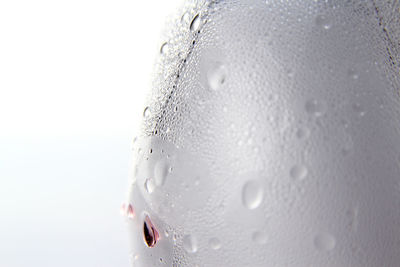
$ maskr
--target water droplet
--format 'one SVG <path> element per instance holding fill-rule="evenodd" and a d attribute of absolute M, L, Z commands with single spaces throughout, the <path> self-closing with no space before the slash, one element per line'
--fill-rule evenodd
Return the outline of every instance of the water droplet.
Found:
<path fill-rule="evenodd" d="M 163 54 L 168 54 L 169 50 L 169 45 L 167 42 L 163 44 L 162 45 L 160 49 L 160 53 Z"/>
<path fill-rule="evenodd" d="M 331 28 L 331 24 L 330 20 L 325 16 L 323 15 L 318 15 L 315 20 L 316 25 L 323 28 L 323 29 L 327 30 Z"/>
<path fill-rule="evenodd" d="M 248 208 L 249 209 L 255 209 L 261 204 L 263 197 L 263 191 L 262 187 L 259 182 L 255 180 L 251 180 L 246 183 L 243 187 L 242 194 L 242 199 L 244 206 Z"/>
<path fill-rule="evenodd" d="M 136 262 L 137 262 L 139 258 L 139 254 L 132 254 L 131 256 L 130 254 L 129 260 L 130 264 L 133 264 L 131 265 L 136 266 Z"/>
<path fill-rule="evenodd" d="M 208 71 L 207 75 L 208 83 L 209 87 L 213 90 L 217 90 L 225 83 L 227 74 L 227 70 L 226 70 L 225 66 L 220 63 L 218 63 L 214 66 Z"/>
<path fill-rule="evenodd" d="M 314 115 L 315 117 L 319 117 L 323 115 L 325 110 L 324 111 L 324 107 L 323 103 L 315 99 L 311 99 L 305 102 L 305 109 L 307 113 Z"/>
<path fill-rule="evenodd" d="M 155 228 L 150 219 L 149 216 L 146 216 L 143 225 L 143 234 L 144 240 L 147 246 L 152 248 L 153 247 L 155 246 L 159 238 L 159 236 L 158 232 Z"/>
<path fill-rule="evenodd" d="M 328 233 L 321 233 L 317 235 L 314 240 L 314 244 L 317 249 L 321 251 L 329 251 L 334 249 L 336 245 L 336 242 L 335 237 Z"/>
<path fill-rule="evenodd" d="M 358 206 L 355 206 L 347 210 L 346 214 L 349 218 L 349 225 L 352 230 L 352 231 L 356 232 L 358 228 L 358 217 L 359 211 Z"/>
<path fill-rule="evenodd" d="M 166 229 L 164 232 L 165 236 L 168 237 L 169 237 L 170 233 L 170 230 Z"/>
<path fill-rule="evenodd" d="M 133 151 L 134 149 L 138 139 L 137 137 L 134 137 L 132 141 L 132 144 L 131 147 Z"/>
<path fill-rule="evenodd" d="M 348 72 L 349 77 L 350 77 L 355 80 L 357 80 L 359 77 L 358 73 L 353 69 L 349 69 Z"/>
<path fill-rule="evenodd" d="M 186 12 L 182 15 L 181 20 L 181 22 L 184 24 L 188 24 L 190 19 L 189 14 L 190 13 Z"/>
<path fill-rule="evenodd" d="M 254 232 L 252 236 L 252 240 L 256 243 L 260 245 L 266 244 L 267 242 L 267 235 L 264 233 L 259 231 L 255 231 L 257 232 Z"/>
<path fill-rule="evenodd" d="M 310 134 L 310 130 L 308 128 L 302 127 L 300 129 L 299 127 L 296 133 L 297 138 L 302 139 L 306 139 L 308 138 Z"/>
<path fill-rule="evenodd" d="M 301 165 L 296 165 L 292 167 L 290 171 L 290 176 L 294 179 L 298 180 L 302 180 L 307 177 L 308 172 L 307 168 L 305 166 Z"/>
<path fill-rule="evenodd" d="M 146 185 L 144 185 L 147 192 L 151 194 L 154 191 L 155 187 L 154 181 L 152 179 L 148 178 L 147 180 L 146 178 L 145 184 Z"/>
<path fill-rule="evenodd" d="M 217 250 L 221 248 L 221 243 L 219 239 L 217 238 L 211 238 L 209 241 L 209 245 L 212 249 Z"/>
<path fill-rule="evenodd" d="M 144 119 L 145 118 L 149 118 L 151 115 L 150 107 L 146 107 L 143 112 Z"/>
<path fill-rule="evenodd" d="M 289 78 L 293 78 L 294 77 L 294 73 L 293 70 L 289 69 L 286 71 Z"/>
<path fill-rule="evenodd" d="M 193 19 L 190 25 L 190 30 L 193 31 L 198 31 L 200 27 L 201 23 L 201 20 L 199 14 L 197 14 Z"/>
<path fill-rule="evenodd" d="M 126 212 L 128 219 L 133 219 L 135 216 L 135 212 L 133 206 L 130 204 L 129 204 L 126 210 Z"/>
<path fill-rule="evenodd" d="M 353 111 L 357 113 L 358 115 L 362 117 L 363 116 L 365 115 L 365 112 L 361 104 L 359 103 L 354 103 L 352 106 Z"/>
<path fill-rule="evenodd" d="M 195 253 L 197 250 L 197 241 L 195 237 L 191 235 L 185 235 L 183 238 L 183 246 L 185 250 L 189 253 Z"/>
<path fill-rule="evenodd" d="M 156 163 L 154 171 L 155 184 L 158 186 L 162 186 L 163 185 L 165 181 L 167 176 L 170 172 L 171 167 L 169 165 L 167 161 L 163 159 L 161 159 Z"/>
<path fill-rule="evenodd" d="M 340 153 L 344 156 L 346 156 L 350 153 L 351 149 L 350 147 L 343 147 L 340 152 L 342 152 Z"/>
<path fill-rule="evenodd" d="M 268 101 L 274 102 L 277 101 L 278 97 L 276 94 L 269 94 L 268 97 Z"/>

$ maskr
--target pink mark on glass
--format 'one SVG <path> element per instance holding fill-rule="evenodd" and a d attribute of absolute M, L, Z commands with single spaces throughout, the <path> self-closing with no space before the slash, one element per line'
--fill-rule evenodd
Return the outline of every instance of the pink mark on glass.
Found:
<path fill-rule="evenodd" d="M 128 219 L 133 219 L 135 216 L 135 212 L 133 206 L 130 204 L 129 204 L 126 212 Z"/>
<path fill-rule="evenodd" d="M 126 214 L 126 204 L 124 203 L 122 203 L 120 207 L 120 212 L 121 216 L 125 216 Z"/>
<path fill-rule="evenodd" d="M 133 219 L 135 216 L 135 212 L 133 206 L 130 204 L 122 203 L 120 208 L 120 212 L 122 216 L 127 216 L 128 219 Z"/>

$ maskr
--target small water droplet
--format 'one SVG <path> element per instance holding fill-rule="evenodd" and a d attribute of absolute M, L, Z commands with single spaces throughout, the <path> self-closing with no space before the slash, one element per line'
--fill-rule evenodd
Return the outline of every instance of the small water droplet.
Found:
<path fill-rule="evenodd" d="M 361 104 L 359 103 L 354 103 L 352 106 L 353 111 L 357 113 L 358 115 L 362 117 L 363 116 L 365 115 L 365 112 Z"/>
<path fill-rule="evenodd" d="M 132 144 L 131 147 L 133 151 L 134 149 L 138 139 L 137 137 L 134 137 L 132 141 Z"/>
<path fill-rule="evenodd" d="M 252 240 L 256 243 L 260 245 L 266 244 L 267 242 L 267 235 L 264 233 L 259 231 L 255 231 L 257 232 L 254 232 L 252 236 Z"/>
<path fill-rule="evenodd" d="M 296 133 L 297 138 L 302 139 L 306 139 L 308 138 L 310 134 L 310 130 L 308 128 L 304 127 L 300 127 L 300 129 L 299 127 Z"/>
<path fill-rule="evenodd" d="M 306 167 L 302 165 L 296 165 L 292 167 L 290 171 L 290 176 L 294 179 L 298 180 L 302 180 L 305 179 L 308 173 L 308 171 Z"/>
<path fill-rule="evenodd" d="M 327 30 L 331 28 L 331 24 L 330 20 L 325 16 L 323 15 L 318 15 L 315 20 L 316 25 L 323 28 L 323 29 Z"/>
<path fill-rule="evenodd" d="M 278 97 L 276 94 L 269 94 L 268 97 L 268 101 L 274 102 L 277 101 Z"/>
<path fill-rule="evenodd" d="M 146 107 L 143 112 L 144 119 L 145 118 L 149 118 L 151 115 L 150 107 Z"/>
<path fill-rule="evenodd" d="M 185 235 L 183 238 L 183 246 L 185 250 L 189 253 L 195 253 L 197 250 L 197 242 L 196 238 L 192 235 Z"/>
<path fill-rule="evenodd" d="M 143 225 L 143 237 L 145 242 L 147 246 L 151 248 L 155 246 L 159 238 L 159 236 L 158 232 L 152 223 L 149 217 L 150 216 L 146 216 Z"/>
<path fill-rule="evenodd" d="M 311 99 L 305 102 L 305 109 L 307 113 L 314 115 L 315 117 L 319 117 L 323 115 L 325 110 L 324 108 L 324 104 L 322 102 L 315 99 Z"/>
<path fill-rule="evenodd" d="M 349 225 L 352 230 L 352 231 L 356 232 L 358 228 L 358 217 L 359 211 L 358 206 L 355 206 L 347 210 L 346 214 L 349 218 Z"/>
<path fill-rule="evenodd" d="M 191 24 L 190 25 L 190 30 L 193 31 L 198 31 L 200 27 L 201 23 L 201 20 L 199 14 L 197 14 L 192 20 Z"/>
<path fill-rule="evenodd" d="M 349 128 L 349 123 L 346 119 L 342 119 L 341 122 L 342 123 L 344 128 L 347 129 Z"/>
<path fill-rule="evenodd" d="M 170 232 L 167 228 L 164 232 L 165 236 L 168 237 L 169 237 L 170 233 Z"/>
<path fill-rule="evenodd" d="M 336 241 L 333 235 L 332 235 L 328 233 L 321 233 L 317 235 L 316 236 L 314 240 L 314 244 L 317 249 L 321 251 L 329 251 L 334 249 L 336 245 Z"/>
<path fill-rule="evenodd" d="M 165 182 L 166 178 L 170 172 L 170 170 L 172 170 L 167 161 L 163 159 L 162 159 L 158 161 L 155 166 L 154 171 L 155 184 L 158 186 L 162 186 Z"/>
<path fill-rule="evenodd" d="M 287 74 L 289 78 L 293 78 L 294 77 L 294 73 L 293 70 L 289 69 L 287 70 Z"/>
<path fill-rule="evenodd" d="M 348 72 L 348 76 L 355 80 L 357 80 L 359 77 L 358 73 L 353 69 L 349 69 Z"/>
<path fill-rule="evenodd" d="M 351 149 L 350 147 L 343 147 L 341 150 L 341 154 L 344 156 L 346 156 L 350 153 Z"/>
<path fill-rule="evenodd" d="M 227 71 L 225 67 L 225 66 L 220 63 L 218 63 L 210 69 L 207 74 L 208 84 L 211 90 L 218 90 L 225 82 L 226 81 Z"/>
<path fill-rule="evenodd" d="M 168 54 L 169 50 L 169 45 L 166 41 L 165 43 L 163 43 L 160 49 L 160 53 L 166 55 L 164 54 Z"/>
<path fill-rule="evenodd" d="M 154 190 L 155 189 L 155 185 L 153 179 L 148 178 L 148 180 L 147 178 L 144 185 L 147 192 L 151 194 Z"/>
<path fill-rule="evenodd" d="M 136 266 L 136 262 L 137 262 L 139 258 L 139 254 L 132 254 L 131 256 L 130 254 L 129 260 L 130 264 L 134 266 Z"/>
<path fill-rule="evenodd" d="M 211 238 L 209 241 L 209 245 L 212 249 L 217 250 L 221 248 L 221 243 L 219 239 L 217 238 Z"/>
<path fill-rule="evenodd" d="M 258 181 L 254 180 L 251 180 L 246 183 L 243 187 L 242 192 L 242 199 L 244 206 L 251 210 L 256 208 L 261 204 L 263 197 L 263 190 L 261 185 Z"/>

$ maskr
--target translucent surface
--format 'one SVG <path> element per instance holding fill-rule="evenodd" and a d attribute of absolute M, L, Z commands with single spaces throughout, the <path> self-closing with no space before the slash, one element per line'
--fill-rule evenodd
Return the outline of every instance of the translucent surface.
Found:
<path fill-rule="evenodd" d="M 132 266 L 361 266 L 398 266 L 400 262 L 400 124 L 399 50 L 400 26 L 399 2 L 394 1 L 267 1 L 242 0 L 238 1 L 189 1 L 171 23 L 171 30 L 165 32 L 162 43 L 168 43 L 168 49 L 160 48 L 160 56 L 156 66 L 153 87 L 143 118 L 143 129 L 134 145 L 134 173 L 127 200 L 135 208 L 136 216 L 128 222 L 132 244 Z M 150 248 L 144 241 L 143 227 L 148 217 L 159 234 L 156 244 Z"/>

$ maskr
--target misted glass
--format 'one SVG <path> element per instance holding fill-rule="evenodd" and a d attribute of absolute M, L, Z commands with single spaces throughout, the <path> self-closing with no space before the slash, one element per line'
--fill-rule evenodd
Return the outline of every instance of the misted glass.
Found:
<path fill-rule="evenodd" d="M 358 266 L 363 267 L 400 266 L 400 89 L 399 82 L 400 16 L 400 1 L 365 1 L 246 0 L 216 1 L 187 1 L 164 34 L 148 100 L 143 112 L 143 126 L 133 145 L 134 162 L 129 192 L 122 211 L 126 216 L 132 246 L 130 255 L 133 266 L 208 266 L 212 267 L 303 266 Z"/>

